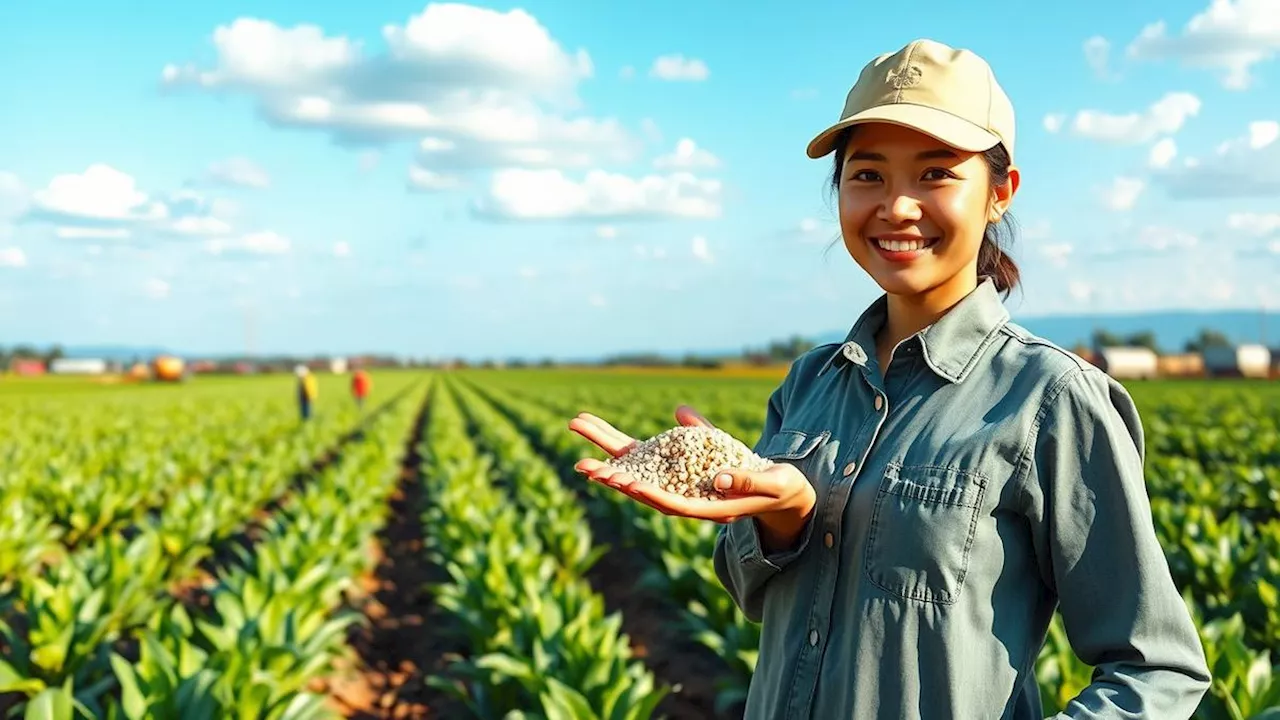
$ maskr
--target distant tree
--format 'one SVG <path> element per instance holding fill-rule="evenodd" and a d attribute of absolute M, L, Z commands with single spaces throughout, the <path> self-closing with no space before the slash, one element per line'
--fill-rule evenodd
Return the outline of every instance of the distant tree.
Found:
<path fill-rule="evenodd" d="M 1125 340 L 1118 335 L 1102 328 L 1097 328 L 1092 335 L 1092 344 L 1094 348 L 1111 347 L 1125 345 Z"/>
<path fill-rule="evenodd" d="M 1219 331 L 1208 328 L 1201 329 L 1196 337 L 1186 343 L 1185 347 L 1187 352 L 1197 353 L 1213 347 L 1221 348 L 1233 346 L 1225 334 Z"/>
<path fill-rule="evenodd" d="M 1154 332 L 1148 330 L 1132 334 L 1126 339 L 1126 344 L 1131 346 L 1148 348 L 1155 352 L 1159 353 L 1159 347 Z"/>

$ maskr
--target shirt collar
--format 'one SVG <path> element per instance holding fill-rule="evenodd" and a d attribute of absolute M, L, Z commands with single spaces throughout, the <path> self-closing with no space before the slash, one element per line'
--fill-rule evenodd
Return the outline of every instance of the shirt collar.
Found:
<path fill-rule="evenodd" d="M 937 321 L 916 333 L 923 359 L 935 374 L 953 383 L 961 383 L 972 370 L 979 356 L 1010 318 L 990 277 L 983 277 L 974 291 L 962 299 Z M 875 335 L 885 321 L 887 313 L 887 295 L 882 295 L 866 308 L 847 334 L 841 344 L 834 348 L 818 372 L 819 376 L 832 365 L 854 364 L 864 368 L 875 363 Z M 905 347 L 912 338 L 907 338 L 901 347 Z"/>

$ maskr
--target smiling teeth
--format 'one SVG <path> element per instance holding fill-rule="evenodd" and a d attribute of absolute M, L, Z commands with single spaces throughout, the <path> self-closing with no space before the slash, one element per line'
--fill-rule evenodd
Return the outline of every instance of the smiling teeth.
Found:
<path fill-rule="evenodd" d="M 920 250 L 928 246 L 929 242 L 923 239 L 910 241 L 896 240 L 885 240 L 877 239 L 877 244 L 883 249 L 893 252 L 904 252 Z"/>

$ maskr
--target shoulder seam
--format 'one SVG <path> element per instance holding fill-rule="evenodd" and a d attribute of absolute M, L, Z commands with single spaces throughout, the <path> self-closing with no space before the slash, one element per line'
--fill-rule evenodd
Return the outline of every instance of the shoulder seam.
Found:
<path fill-rule="evenodd" d="M 1072 382 L 1088 373 L 1090 367 L 1082 367 L 1077 364 L 1063 372 L 1056 378 L 1044 395 L 1031 425 L 1028 429 L 1026 439 L 1018 456 L 1018 462 L 1013 479 L 1020 498 L 1024 502 L 1029 500 L 1027 487 L 1032 463 L 1033 448 L 1039 436 L 1043 421 L 1048 413 L 1050 404 L 1055 401 L 1064 389 Z"/>

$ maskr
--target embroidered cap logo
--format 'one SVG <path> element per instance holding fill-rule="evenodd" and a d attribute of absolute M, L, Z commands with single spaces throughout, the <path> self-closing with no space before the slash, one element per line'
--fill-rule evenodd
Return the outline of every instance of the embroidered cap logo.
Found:
<path fill-rule="evenodd" d="M 922 75 L 922 71 L 918 66 L 912 65 L 908 65 L 901 72 L 895 69 L 891 69 L 887 75 L 887 79 L 890 85 L 899 90 L 915 86 L 921 81 Z"/>

